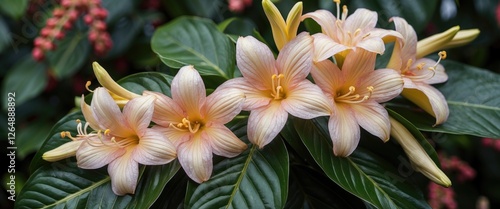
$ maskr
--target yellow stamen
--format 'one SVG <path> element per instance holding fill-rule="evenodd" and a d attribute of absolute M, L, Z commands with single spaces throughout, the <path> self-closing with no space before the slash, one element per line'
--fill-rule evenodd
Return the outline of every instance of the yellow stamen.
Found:
<path fill-rule="evenodd" d="M 87 81 L 85 85 L 85 88 L 90 92 L 95 92 L 89 88 L 91 84 L 91 81 Z"/>
<path fill-rule="evenodd" d="M 275 100 L 276 99 L 282 99 L 284 96 L 284 91 L 282 86 L 281 85 L 281 79 L 285 78 L 283 74 L 278 74 L 280 75 L 273 74 L 271 80 L 272 78 L 272 91 L 271 96 L 273 96 Z"/>
<path fill-rule="evenodd" d="M 189 119 L 185 118 L 183 118 L 181 122 L 176 125 L 175 125 L 171 123 L 170 122 L 169 127 L 171 127 L 179 131 L 188 131 L 192 133 L 196 133 L 200 128 L 202 124 L 198 121 L 191 122 Z"/>
<path fill-rule="evenodd" d="M 339 20 L 340 16 L 340 0 L 333 0 L 334 3 L 336 3 L 337 11 L 337 17 Z"/>
<path fill-rule="evenodd" d="M 367 100 L 371 97 L 374 90 L 374 87 L 372 86 L 368 86 L 367 89 L 369 92 L 369 94 L 368 95 L 364 95 L 361 99 L 358 98 L 362 97 L 358 94 L 354 94 L 354 93 L 356 90 L 357 89 L 353 86 L 350 86 L 349 88 L 349 92 L 346 93 L 342 95 L 339 94 L 335 99 L 336 102 L 340 102 L 354 104 L 363 102 Z"/>

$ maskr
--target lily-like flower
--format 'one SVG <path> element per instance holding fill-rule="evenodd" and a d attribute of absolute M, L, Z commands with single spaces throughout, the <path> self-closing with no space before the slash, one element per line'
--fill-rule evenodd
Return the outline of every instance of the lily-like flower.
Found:
<path fill-rule="evenodd" d="M 78 149 L 85 139 L 86 134 L 84 134 L 80 120 L 77 120 L 77 126 L 78 134 L 76 137 L 72 137 L 70 133 L 66 131 L 61 132 L 61 138 L 65 138 L 67 137 L 71 139 L 71 141 L 65 143 L 49 151 L 45 152 L 42 156 L 43 159 L 47 161 L 52 162 L 58 161 L 64 159 L 75 156 L 76 154 L 77 149 Z"/>
<path fill-rule="evenodd" d="M 139 96 L 141 96 L 128 90 L 119 85 L 116 81 L 114 81 L 108 73 L 99 63 L 93 61 L 92 65 L 94 72 L 95 75 L 98 80 L 99 83 L 108 90 L 110 94 L 117 103 L 123 105 L 130 100 Z M 90 83 L 86 84 L 89 85 Z"/>
<path fill-rule="evenodd" d="M 337 18 L 329 10 L 319 10 L 304 14 L 301 19 L 311 18 L 317 22 L 322 28 L 322 33 L 314 34 L 315 42 L 315 61 L 318 62 L 328 58 L 334 55 L 338 66 L 342 66 L 343 61 L 348 53 L 357 48 L 361 48 L 367 51 L 379 54 L 383 54 L 385 50 L 385 43 L 394 41 L 396 37 L 402 37 L 397 31 L 375 28 L 378 17 L 376 12 L 361 8 L 356 10 L 353 14 L 347 17 L 348 11 L 347 6 L 342 6 L 342 14 L 340 14 L 340 0 L 335 0 L 337 7 Z"/>
<path fill-rule="evenodd" d="M 296 117 L 307 119 L 329 115 L 332 109 L 331 104 L 326 96 L 322 93 L 321 89 L 306 79 L 312 68 L 312 45 L 313 39 L 307 32 L 303 32 L 286 44 L 280 52 L 276 60 L 268 46 L 250 36 L 244 37 L 240 37 L 237 42 L 236 57 L 238 67 L 242 73 L 243 77 L 231 79 L 222 84 L 220 88 L 235 88 L 240 89 L 245 92 L 246 98 L 243 108 L 243 110 L 251 111 L 248 122 L 248 137 L 251 142 L 262 148 L 274 139 L 284 126 L 288 117 L 288 113 Z"/>
<path fill-rule="evenodd" d="M 217 89 L 210 95 L 206 97 L 205 86 L 201 77 L 196 69 L 192 66 L 186 66 L 181 68 L 173 80 L 171 86 L 172 98 L 156 92 L 144 92 L 145 95 L 153 95 L 158 99 L 155 103 L 155 113 L 152 120 L 158 125 L 153 128 L 160 131 L 170 139 L 176 145 L 178 156 L 178 160 L 188 176 L 196 182 L 201 183 L 208 180 L 211 175 L 213 167 L 212 160 L 213 154 L 226 157 L 234 157 L 246 150 L 247 145 L 243 142 L 230 130 L 224 125 L 240 113 L 245 96 L 242 91 L 234 89 Z"/>
<path fill-rule="evenodd" d="M 354 151 L 358 144 L 360 139 L 360 126 L 370 133 L 382 139 L 385 143 L 390 137 L 390 125 L 388 113 L 380 103 L 388 101 L 399 95 L 402 90 L 403 84 L 403 80 L 398 72 L 392 69 L 382 69 L 374 70 L 376 58 L 377 54 L 361 49 L 349 53 L 345 60 L 342 70 L 330 60 L 325 60 L 315 64 L 316 68 L 312 70 L 311 74 L 315 82 L 326 94 L 335 105 L 328 124 L 330 134 L 333 145 L 333 151 L 336 156 L 348 156 Z"/>
<path fill-rule="evenodd" d="M 428 58 L 417 58 L 417 35 L 413 28 L 403 18 L 395 17 L 390 19 L 395 23 L 396 30 L 401 33 L 404 38 L 396 41 L 392 56 L 387 67 L 395 69 L 399 71 L 403 77 L 404 81 L 404 89 L 401 95 L 408 99 L 436 118 L 435 125 L 442 124 L 447 120 L 449 113 L 448 106 L 444 95 L 430 84 L 444 83 L 448 78 L 444 68 L 439 62 L 447 56 L 444 51 L 439 53 L 440 58 L 437 62 Z M 445 33 L 451 35 L 443 36 L 449 42 L 459 29 Z"/>
<path fill-rule="evenodd" d="M 168 163 L 176 158 L 176 151 L 174 145 L 159 131 L 149 128 L 154 109 L 155 96 L 141 96 L 131 99 L 125 106 L 122 112 L 104 87 L 98 87 L 94 92 L 91 105 L 87 105 L 82 97 L 81 104 L 82 112 L 89 126 L 95 131 L 87 134 L 86 130 L 79 131 L 85 139 L 76 151 L 77 166 L 86 169 L 96 169 L 108 165 L 107 169 L 111 179 L 112 189 L 115 194 L 122 195 L 129 193 L 134 194 L 139 175 L 139 164 L 148 165 L 159 165 Z"/>
<path fill-rule="evenodd" d="M 274 4 L 269 0 L 263 0 L 262 5 L 266 16 L 270 22 L 274 40 L 278 50 L 282 49 L 284 45 L 294 38 L 296 37 L 298 28 L 300 23 L 300 18 L 302 14 L 303 7 L 301 2 L 297 2 L 288 14 L 286 22 L 283 18 L 280 12 Z"/>
<path fill-rule="evenodd" d="M 416 171 L 420 172 L 434 182 L 441 185 L 446 187 L 450 187 L 452 183 L 446 175 L 435 163 L 426 152 L 422 146 L 418 142 L 408 129 L 398 121 L 391 117 L 390 116 L 391 130 L 391 135 L 402 147 L 405 152 L 409 158 L 412 166 Z"/>

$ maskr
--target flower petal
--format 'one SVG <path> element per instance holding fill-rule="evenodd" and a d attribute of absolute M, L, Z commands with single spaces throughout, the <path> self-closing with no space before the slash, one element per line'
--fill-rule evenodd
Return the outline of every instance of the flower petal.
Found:
<path fill-rule="evenodd" d="M 160 133 L 168 139 L 175 147 L 177 147 L 182 143 L 191 139 L 192 135 L 189 131 L 181 131 L 174 128 L 155 125 L 150 129 L 152 129 Z"/>
<path fill-rule="evenodd" d="M 340 104 L 336 106 L 336 110 L 330 118 L 328 123 L 328 127 L 330 132 L 330 136 L 333 143 L 333 151 L 336 156 L 345 157 L 349 156 L 357 147 L 360 139 L 360 129 L 358 124 L 353 114 L 348 105 Z"/>
<path fill-rule="evenodd" d="M 280 52 L 276 61 L 278 67 L 278 71 L 284 75 L 284 80 L 283 85 L 289 87 L 297 84 L 301 81 L 305 79 L 310 72 L 312 68 L 312 56 L 313 38 L 306 32 L 302 32 L 295 38 L 286 44 Z"/>
<path fill-rule="evenodd" d="M 205 86 L 201 77 L 197 70 L 192 66 L 183 66 L 179 71 L 173 79 L 171 86 L 172 99 L 178 103 L 180 107 L 184 108 L 190 119 L 195 120 L 201 118 L 200 109 L 204 102 L 206 97 Z"/>
<path fill-rule="evenodd" d="M 342 66 L 342 72 L 346 81 L 345 86 L 350 86 L 360 81 L 359 79 L 369 73 L 373 72 L 375 68 L 376 54 L 362 49 L 353 50 L 349 52 Z"/>
<path fill-rule="evenodd" d="M 125 106 L 123 110 L 123 114 L 129 126 L 129 128 L 133 129 L 136 134 L 140 137 L 143 135 L 147 127 L 150 125 L 153 114 L 155 97 L 150 95 L 146 96 L 140 96 L 133 99 L 128 102 Z"/>
<path fill-rule="evenodd" d="M 92 111 L 96 120 L 100 125 L 101 128 L 106 129 L 110 129 L 114 135 L 122 137 L 126 137 L 133 134 L 132 130 L 128 128 L 125 122 L 125 119 L 117 104 L 114 101 L 108 92 L 105 88 L 100 87 L 95 89 L 91 104 Z"/>
<path fill-rule="evenodd" d="M 424 70 L 419 70 L 415 68 L 413 68 L 412 72 L 417 75 L 424 74 L 428 74 L 433 76 L 428 79 L 423 81 L 424 82 L 428 84 L 434 84 L 446 82 L 448 80 L 448 76 L 445 71 L 445 69 L 441 64 L 437 64 L 436 68 L 435 66 L 437 62 L 431 59 L 427 58 L 422 58 L 417 60 L 414 66 L 418 64 L 419 63 L 425 63 L 425 65 L 421 68 Z M 429 70 L 428 71 L 429 67 L 433 67 L 434 69 L 433 71 Z"/>
<path fill-rule="evenodd" d="M 402 39 L 400 39 L 402 43 L 400 47 L 401 47 L 400 56 L 403 61 L 405 62 L 401 63 L 404 65 L 401 67 L 405 69 L 407 60 L 411 59 L 415 61 L 415 59 L 417 48 L 417 36 L 415 31 L 413 27 L 409 24 L 407 22 L 404 18 L 397 17 L 393 17 L 389 20 L 394 22 L 396 31 L 400 33 L 402 35 Z"/>
<path fill-rule="evenodd" d="M 248 121 L 248 132 L 247 130 L 249 140 L 254 144 L 258 145 L 261 149 L 275 138 L 285 125 L 288 115 L 288 114 L 285 110 L 281 105 L 279 101 L 274 100 L 268 105 L 251 111 Z"/>
<path fill-rule="evenodd" d="M 108 164 L 112 161 L 121 156 L 125 154 L 125 150 L 117 146 L 109 146 L 102 143 L 97 137 L 93 137 L 82 143 L 78 150 L 76 152 L 76 156 L 78 167 L 86 169 L 95 169 L 100 168 Z"/>
<path fill-rule="evenodd" d="M 313 76 L 314 81 L 321 89 L 332 97 L 336 94 L 337 89 L 341 87 L 345 83 L 341 70 L 331 60 L 325 60 L 314 64 L 315 66 L 311 72 L 312 78 Z"/>
<path fill-rule="evenodd" d="M 80 101 L 81 106 L 81 110 L 84 116 L 86 123 L 87 121 L 89 125 L 92 129 L 97 130 L 103 130 L 107 129 L 105 127 L 101 127 L 101 125 L 97 120 L 94 115 L 93 111 L 90 105 L 86 104 L 83 94 L 82 97 Z"/>
<path fill-rule="evenodd" d="M 403 89 L 404 84 L 403 79 L 400 74 L 396 71 L 392 69 L 379 69 L 373 71 L 367 75 L 363 78 L 359 80 L 359 84 L 360 88 L 358 92 L 362 95 L 368 95 L 369 93 L 367 86 L 373 86 L 373 91 L 370 97 L 370 99 L 374 100 L 380 103 L 388 101 L 394 98 L 400 94 Z"/>
<path fill-rule="evenodd" d="M 350 31 L 354 32 L 358 29 L 362 29 L 362 33 L 366 33 L 375 28 L 378 18 L 378 16 L 376 12 L 361 8 L 355 10 L 356 11 L 349 16 L 348 16 L 344 23 L 344 30 L 346 31 Z M 331 24 L 335 22 L 330 23 Z"/>
<path fill-rule="evenodd" d="M 156 97 L 154 104 L 154 113 L 152 117 L 152 121 L 161 126 L 168 127 L 172 123 L 177 123 L 185 117 L 182 109 L 174 100 L 167 96 L 157 92 L 148 91 L 144 91 L 143 94 L 146 95 L 152 95 Z"/>
<path fill-rule="evenodd" d="M 408 99 L 436 118 L 436 125 L 444 123 L 447 119 L 449 114 L 449 110 L 448 105 L 446 99 L 442 93 L 438 90 L 432 86 L 424 83 L 416 83 L 415 81 L 413 88 L 405 88 L 402 93 L 402 96 Z"/>
<path fill-rule="evenodd" d="M 74 141 L 70 141 L 63 144 L 55 148 L 44 153 L 43 152 L 42 158 L 47 161 L 52 162 L 58 161 L 66 158 L 75 156 L 77 150 L 84 141 L 82 140 L 76 140 Z"/>
<path fill-rule="evenodd" d="M 317 11 L 307 13 L 302 16 L 302 21 L 307 18 L 311 18 L 315 21 L 321 26 L 323 33 L 333 38 L 337 36 L 337 29 L 335 23 L 337 19 L 330 11 L 321 9 L 322 10 L 315 10 Z"/>
<path fill-rule="evenodd" d="M 197 183 L 201 183 L 206 181 L 210 178 L 212 171 L 213 167 L 212 162 L 212 153 L 211 144 L 205 141 L 205 139 L 200 138 L 200 134 L 194 136 L 196 137 L 179 145 L 178 150 L 178 159 L 181 165 L 188 176 Z"/>
<path fill-rule="evenodd" d="M 268 90 L 272 88 L 271 80 L 272 76 L 278 72 L 275 65 L 275 61 L 274 56 L 268 46 L 251 36 L 247 36 L 238 38 L 236 49 L 236 57 L 237 65 L 242 74 L 244 78 L 248 80 L 248 83 L 252 85 L 256 88 L 260 90 Z"/>
<path fill-rule="evenodd" d="M 131 152 L 127 152 L 127 153 L 108 164 L 108 172 L 111 178 L 112 188 L 113 192 L 117 195 L 134 194 L 137 184 L 139 173 L 138 167 L 138 163 L 134 161 L 131 156 Z"/>
<path fill-rule="evenodd" d="M 313 84 L 309 80 L 304 80 L 294 87 L 290 89 L 285 99 L 283 99 L 281 103 L 284 109 L 293 116 L 298 117 L 304 119 L 311 119 L 320 116 L 326 116 L 332 114 L 332 109 L 331 105 L 333 105 L 332 100 L 329 100 L 324 94 L 319 87 Z"/>
<path fill-rule="evenodd" d="M 245 94 L 241 91 L 233 88 L 227 89 L 219 89 L 215 90 L 212 94 L 208 96 L 203 109 L 204 116 L 206 121 L 210 121 L 212 123 L 217 123 L 224 124 L 232 120 L 235 116 L 241 112 L 243 103 L 245 98 Z"/>
<path fill-rule="evenodd" d="M 258 108 L 266 105 L 270 102 L 272 98 L 270 92 L 271 91 L 264 91 L 257 89 L 251 84 L 249 83 L 247 79 L 239 77 L 241 78 L 234 78 L 227 81 L 220 85 L 217 89 L 221 89 L 233 88 L 238 89 L 244 92 L 245 96 L 244 102 L 242 108 L 244 110 L 250 110 Z"/>
<path fill-rule="evenodd" d="M 317 33 L 311 36 L 314 38 L 314 50 L 313 61 L 315 62 L 319 62 L 327 59 L 342 51 L 349 49 L 349 48 L 344 45 L 338 43 L 326 35 L 322 33 Z"/>
<path fill-rule="evenodd" d="M 357 43 L 356 47 L 358 47 L 362 48 L 367 51 L 378 54 L 383 54 L 385 50 L 385 44 L 383 40 L 379 37 L 368 37 Z"/>
<path fill-rule="evenodd" d="M 287 41 L 287 29 L 285 21 L 282 16 L 280 12 L 273 2 L 269 0 L 263 0 L 262 2 L 262 6 L 264 11 L 267 18 L 270 23 L 274 40 L 278 49 L 280 49 L 284 46 Z"/>
<path fill-rule="evenodd" d="M 354 115 L 358 124 L 364 129 L 373 135 L 378 137 L 385 142 L 389 140 L 390 134 L 390 126 L 389 117 L 387 111 L 383 106 L 378 103 L 374 101 L 370 101 L 362 103 L 351 105 Z"/>
<path fill-rule="evenodd" d="M 159 131 L 152 129 L 148 129 L 145 133 L 140 139 L 139 144 L 135 148 L 133 155 L 134 160 L 144 165 L 158 165 L 165 164 L 170 162 L 176 158 L 176 149 L 174 145 Z"/>
<path fill-rule="evenodd" d="M 203 132 L 202 138 L 203 138 L 211 143 L 212 150 L 214 154 L 221 156 L 228 157 L 234 157 L 247 149 L 247 145 L 238 138 L 233 132 L 223 125 L 218 124 L 214 124 L 209 127 L 206 127 Z"/>

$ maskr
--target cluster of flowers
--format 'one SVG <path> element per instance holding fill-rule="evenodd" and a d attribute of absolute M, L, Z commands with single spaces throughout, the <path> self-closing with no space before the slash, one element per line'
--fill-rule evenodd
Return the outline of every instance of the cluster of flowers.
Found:
<path fill-rule="evenodd" d="M 41 29 L 40 34 L 34 41 L 34 47 L 32 51 L 32 55 L 36 61 L 44 60 L 46 51 L 53 51 L 56 47 L 54 40 L 60 40 L 64 38 L 65 32 L 73 28 L 76 21 L 79 16 L 84 14 L 83 19 L 85 23 L 89 26 L 88 38 L 92 45 L 96 54 L 103 55 L 112 48 L 112 41 L 107 29 L 105 21 L 108 14 L 107 10 L 102 7 L 100 0 L 62 0 L 60 6 L 54 9 L 51 17 L 47 19 L 44 28 Z"/>
<path fill-rule="evenodd" d="M 275 43 L 279 51 L 276 59 L 268 46 L 251 36 L 241 37 L 236 42 L 236 61 L 242 77 L 228 80 L 207 97 L 202 77 L 193 66 L 182 67 L 172 81 L 170 97 L 157 92 L 146 91 L 139 95 L 131 92 L 118 85 L 98 63 L 93 64 L 96 76 L 102 86 L 94 90 L 91 106 L 87 105 L 82 97 L 81 108 L 87 124 L 77 123 L 78 136 L 73 137 L 67 132 L 62 133 L 73 140 L 44 154 L 43 159 L 53 161 L 76 155 L 78 166 L 87 169 L 99 168 L 107 165 L 114 192 L 119 195 L 134 192 L 138 178 L 138 164 L 154 165 L 167 163 L 177 158 L 188 176 L 199 183 L 209 180 L 212 172 L 212 154 L 231 158 L 246 150 L 247 145 L 238 138 L 224 125 L 242 111 L 249 111 L 247 134 L 249 141 L 260 148 L 270 143 L 279 133 L 286 123 L 289 114 L 297 118 L 310 119 L 322 116 L 329 116 L 328 126 L 335 156 L 348 157 L 356 148 L 360 139 L 360 127 L 386 142 L 392 135 L 402 146 L 416 169 L 438 184 L 448 187 L 451 183 L 447 176 L 439 169 L 412 135 L 402 124 L 391 118 L 381 103 L 402 95 L 419 105 L 436 118 L 436 124 L 444 123 L 448 115 L 448 107 L 443 95 L 429 84 L 447 81 L 443 66 L 438 63 L 447 56 L 444 52 L 439 52 L 439 61 L 434 61 L 423 57 L 442 48 L 450 47 L 469 42 L 477 36 L 477 31 L 460 31 L 457 27 L 417 43 L 417 36 L 412 27 L 402 18 L 392 17 L 396 30 L 376 29 L 377 13 L 366 9 L 359 9 L 349 16 L 346 6 L 335 17 L 330 11 L 320 10 L 302 15 L 302 2 L 297 3 L 291 10 L 286 22 L 271 0 L 262 0 L 263 8 L 271 24 Z M 387 41 L 396 42 L 387 68 L 375 70 L 376 55 L 384 53 Z M 307 18 L 313 18 L 322 28 L 323 32 L 311 35 L 307 32 L 297 33 L 299 23 Z M 335 1 L 339 12 L 341 1 Z M 88 125 L 94 130 L 88 134 Z M 149 128 L 151 120 L 155 125 Z M 124 105 L 121 113 L 119 105 Z M 308 79 L 310 74 L 314 82 Z"/>

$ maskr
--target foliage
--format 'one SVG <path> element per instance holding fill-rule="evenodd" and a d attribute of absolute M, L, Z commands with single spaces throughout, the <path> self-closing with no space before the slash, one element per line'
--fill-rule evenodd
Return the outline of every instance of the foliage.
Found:
<path fill-rule="evenodd" d="M 84 120 L 78 101 L 81 95 L 90 93 L 85 89 L 85 80 L 97 81 L 91 69 L 91 62 L 98 60 L 125 89 L 140 94 L 145 90 L 160 92 L 170 96 L 172 78 L 182 66 L 193 65 L 200 72 L 209 93 L 229 79 L 241 76 L 235 58 L 237 37 L 251 35 L 273 47 L 271 28 L 259 0 L 241 12 L 230 11 L 226 1 L 207 1 L 101 0 L 109 13 L 106 21 L 114 46 L 105 56 L 96 56 L 86 36 L 90 30 L 80 22 L 61 40 L 56 40 L 57 48 L 47 54 L 47 58 L 39 63 L 30 56 L 34 39 L 58 1 L 9 1 L 0 7 L 0 60 L 5 70 L 0 71 L 2 78 L 1 95 L 16 92 L 17 161 L 16 168 L 16 205 L 7 200 L 8 192 L 0 203 L 18 208 L 285 208 L 430 208 L 427 198 L 427 180 L 411 166 L 408 158 L 399 145 L 391 140 L 385 143 L 366 132 L 362 132 L 360 146 L 348 157 L 334 157 L 327 125 L 328 117 L 323 117 L 307 120 L 294 117 L 289 118 L 284 128 L 272 143 L 261 149 L 249 142 L 247 135 L 248 112 L 243 112 L 227 125 L 249 148 L 234 158 L 214 157 L 214 170 L 209 181 L 199 184 L 187 178 L 178 161 L 159 166 L 141 166 L 139 182 L 135 194 L 120 196 L 113 194 L 106 169 L 86 170 L 78 168 L 74 157 L 53 163 L 42 160 L 43 153 L 69 141 L 60 137 L 61 131 L 71 131 L 75 136 L 76 119 Z M 403 17 L 415 28 L 420 39 L 457 25 L 464 29 L 474 27 L 471 22 L 482 21 L 480 37 L 469 45 L 447 51 L 450 58 L 441 62 L 449 76 L 447 83 L 435 85 L 446 97 L 451 115 L 445 124 L 434 126 L 435 119 L 404 98 L 398 97 L 386 103 L 384 107 L 410 130 L 434 161 L 439 165 L 438 152 L 460 155 L 465 159 L 476 161 L 479 182 L 481 186 L 459 181 L 452 177 L 458 203 L 465 208 L 473 207 L 480 194 L 489 197 L 493 209 L 500 197 L 496 183 L 500 175 L 497 165 L 500 160 L 500 154 L 481 146 L 480 138 L 500 139 L 500 91 L 500 75 L 494 71 L 499 65 L 486 50 L 498 40 L 498 24 L 491 9 L 497 6 L 495 2 L 485 1 L 483 6 L 474 11 L 464 3 L 455 7 L 458 13 L 452 18 L 443 17 L 444 0 L 431 3 L 424 1 L 352 1 L 345 1 L 351 14 L 357 8 L 366 8 L 379 12 L 379 27 L 393 29 L 388 19 L 393 16 Z M 335 3 L 326 0 L 304 1 L 304 13 L 320 9 L 335 11 Z M 296 1 L 283 0 L 274 2 L 284 15 Z M 313 22 L 305 21 L 298 30 L 318 28 Z M 2 115 L 0 124 L 7 126 L 6 117 Z M 2 111 L 7 111 L 7 102 L 2 100 Z"/>

